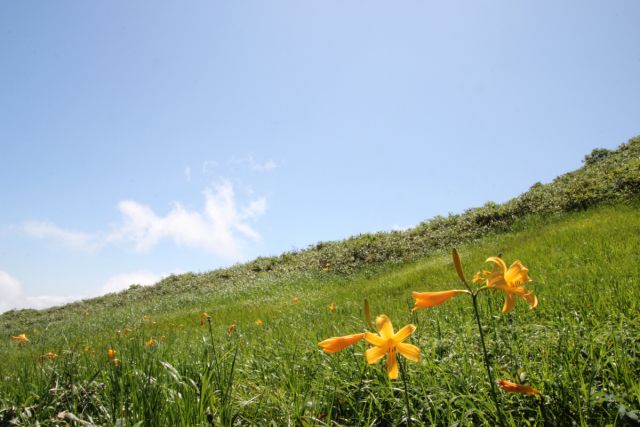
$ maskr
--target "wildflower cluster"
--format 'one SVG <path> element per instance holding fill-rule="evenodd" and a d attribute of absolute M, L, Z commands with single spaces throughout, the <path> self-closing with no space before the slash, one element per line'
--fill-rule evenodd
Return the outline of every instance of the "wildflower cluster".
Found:
<path fill-rule="evenodd" d="M 494 382 L 486 348 L 476 300 L 480 292 L 488 290 L 498 290 L 505 293 L 505 300 L 501 313 L 506 314 L 512 311 L 518 299 L 523 299 L 533 310 L 538 306 L 538 298 L 524 286 L 532 281 L 528 274 L 528 269 L 518 260 L 513 262 L 509 268 L 501 257 L 489 257 L 486 262 L 494 265 L 492 271 L 482 270 L 474 275 L 472 282 L 480 287 L 474 289 L 466 280 L 458 252 L 454 249 L 452 253 L 455 270 L 466 288 L 440 291 L 413 292 L 412 296 L 415 301 L 413 311 L 435 307 L 446 302 L 457 295 L 466 295 L 471 297 L 478 326 L 485 364 L 492 393 L 498 412 L 499 425 L 503 423 L 495 391 L 495 384 L 499 385 L 502 391 L 540 395 L 539 390 L 527 385 L 520 385 L 504 379 Z M 327 353 L 335 353 L 364 340 L 372 346 L 365 353 L 365 358 L 368 364 L 374 364 L 387 356 L 386 365 L 389 379 L 395 379 L 399 377 L 398 354 L 411 361 L 419 362 L 420 350 L 417 346 L 405 342 L 417 329 L 413 324 L 406 325 L 396 333 L 388 316 L 382 314 L 375 319 L 375 324 L 378 334 L 368 332 L 358 333 L 330 338 L 320 342 L 319 346 Z M 372 324 L 369 303 L 365 298 L 365 315 L 368 325 Z M 332 313 L 335 309 L 335 304 L 333 303 L 328 307 Z"/>

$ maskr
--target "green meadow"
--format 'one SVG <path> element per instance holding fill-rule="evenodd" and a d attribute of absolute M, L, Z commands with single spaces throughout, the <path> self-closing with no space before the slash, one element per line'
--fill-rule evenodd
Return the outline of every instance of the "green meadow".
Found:
<path fill-rule="evenodd" d="M 585 158 L 584 166 L 547 184 L 535 184 L 529 191 L 503 204 L 492 203 L 457 215 L 435 218 L 406 231 L 356 236 L 340 242 L 321 242 L 306 249 L 206 273 L 172 276 L 153 287 L 134 286 L 123 292 L 42 311 L 22 310 L 0 314 L 0 425 L 483 425 L 588 425 L 638 425 L 640 414 L 640 199 L 640 138 L 634 138 L 615 151 L 595 150 Z M 457 247 L 468 283 L 477 271 L 492 268 L 484 260 L 499 255 L 509 264 L 518 259 L 528 268 L 532 282 L 525 285 L 540 301 L 534 311 L 520 298 L 511 313 L 501 314 L 505 293 L 497 288 L 478 294 L 478 309 L 492 377 L 536 388 L 541 395 L 508 392 L 497 387 L 493 397 L 471 298 L 463 293 L 433 308 L 413 311 L 412 291 L 465 289 L 454 268 L 450 250 Z M 368 365 L 363 354 L 372 346 L 363 340 L 334 354 L 324 353 L 317 343 L 328 338 L 375 330 L 365 316 L 364 299 L 370 304 L 372 318 L 386 313 L 396 330 L 410 323 L 417 328 L 406 341 L 420 348 L 419 362 L 400 357 L 401 376 L 390 381 L 383 361 Z M 29 339 L 23 344 L 10 338 L 21 333 Z M 108 348 L 116 352 L 113 359 L 107 355 Z"/>

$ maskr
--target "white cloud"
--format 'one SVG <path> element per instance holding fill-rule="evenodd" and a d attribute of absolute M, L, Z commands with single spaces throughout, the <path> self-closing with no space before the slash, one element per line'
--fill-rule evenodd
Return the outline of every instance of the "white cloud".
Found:
<path fill-rule="evenodd" d="M 164 217 L 158 215 L 149 207 L 132 200 L 121 201 L 117 206 L 123 217 L 122 224 L 115 229 L 109 237 L 110 241 L 132 241 L 137 251 L 147 251 L 164 239 L 169 239 L 180 245 L 204 249 L 226 260 L 237 261 L 244 259 L 243 248 L 247 239 L 258 240 L 260 236 L 249 223 L 263 215 L 266 210 L 266 199 L 262 198 L 251 201 L 247 206 L 238 209 L 233 188 L 230 182 L 224 181 L 212 189 L 204 190 L 205 203 L 204 212 L 191 211 L 176 202 L 171 211 Z"/>
<path fill-rule="evenodd" d="M 7 301 L 15 301 L 20 297 L 21 293 L 21 286 L 17 279 L 14 278 L 4 271 L 0 270 L 0 294 L 3 296 L 1 304 Z M 2 308 L 0 305 L 0 309 Z"/>
<path fill-rule="evenodd" d="M 186 181 L 189 182 L 191 181 L 191 170 L 190 166 L 186 166 L 188 167 L 185 167 L 184 173 Z"/>
<path fill-rule="evenodd" d="M 138 272 L 133 272 L 115 275 L 108 278 L 103 285 L 101 289 L 101 294 L 116 292 L 127 289 L 133 284 L 145 286 L 153 285 L 161 280 L 169 274 L 160 275 L 144 271 L 140 271 Z"/>
<path fill-rule="evenodd" d="M 274 170 L 278 167 L 277 163 L 273 159 L 269 159 L 263 162 L 257 161 L 251 153 L 247 157 L 241 158 L 234 158 L 229 161 L 230 164 L 235 165 L 239 165 L 247 168 L 253 171 L 258 172 L 269 172 Z"/>
<path fill-rule="evenodd" d="M 75 296 L 25 296 L 23 290 L 22 286 L 18 280 L 4 271 L 0 270 L 0 293 L 3 297 L 0 301 L 0 313 L 13 309 L 28 308 L 41 309 L 64 304 L 81 299 L 81 297 Z"/>
<path fill-rule="evenodd" d="M 39 239 L 51 239 L 60 241 L 65 245 L 75 249 L 91 252 L 99 248 L 100 244 L 99 240 L 96 235 L 73 231 L 66 230 L 51 223 L 40 221 L 31 221 L 24 223 L 22 229 L 28 236 Z"/>
<path fill-rule="evenodd" d="M 213 171 L 214 169 L 218 167 L 218 163 L 215 161 L 211 160 L 207 160 L 203 162 L 202 171 L 203 174 L 206 175 Z"/>

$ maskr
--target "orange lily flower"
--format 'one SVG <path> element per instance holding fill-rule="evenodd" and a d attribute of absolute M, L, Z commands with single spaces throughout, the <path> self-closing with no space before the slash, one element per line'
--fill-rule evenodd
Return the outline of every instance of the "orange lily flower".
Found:
<path fill-rule="evenodd" d="M 230 324 L 227 330 L 227 336 L 231 336 L 235 330 L 236 326 L 236 324 Z"/>
<path fill-rule="evenodd" d="M 115 358 L 112 358 L 110 362 L 112 365 L 117 367 L 120 366 L 121 363 L 119 359 Z"/>
<path fill-rule="evenodd" d="M 365 333 L 355 334 L 330 338 L 320 342 L 318 345 L 323 348 L 323 351 L 327 353 L 334 353 L 339 351 L 356 343 L 365 338 Z"/>
<path fill-rule="evenodd" d="M 396 351 L 411 361 L 419 361 L 419 348 L 411 344 L 403 342 L 415 331 L 416 327 L 411 324 L 404 326 L 395 334 L 392 323 L 388 316 L 383 314 L 376 318 L 376 325 L 379 335 L 368 332 L 365 333 L 365 340 L 374 346 L 365 352 L 366 361 L 370 364 L 376 363 L 388 354 L 386 365 L 389 378 L 395 380 L 398 376 L 399 370 L 397 360 Z"/>
<path fill-rule="evenodd" d="M 293 304 L 294 303 L 299 303 L 300 299 L 301 298 L 295 297 L 292 299 Z"/>
<path fill-rule="evenodd" d="M 116 351 L 112 349 L 108 349 L 107 352 L 107 354 L 108 358 L 113 360 L 115 357 L 117 352 Z"/>
<path fill-rule="evenodd" d="M 256 326 L 263 326 L 263 322 L 264 323 L 261 319 L 257 319 L 255 322 Z"/>
<path fill-rule="evenodd" d="M 412 310 L 413 311 L 420 309 L 433 307 L 437 305 L 441 304 L 447 301 L 456 295 L 461 293 L 465 293 L 469 294 L 470 292 L 466 290 L 447 290 L 449 291 L 425 292 L 412 292 L 412 297 L 416 300 L 415 305 Z"/>
<path fill-rule="evenodd" d="M 47 359 L 51 361 L 55 360 L 57 358 L 57 354 L 52 352 L 48 352 L 39 357 L 39 361 L 44 361 L 42 360 Z"/>
<path fill-rule="evenodd" d="M 506 264 L 500 257 L 489 257 L 486 262 L 490 262 L 494 264 L 494 268 L 492 272 L 484 277 L 486 284 L 483 288 L 498 289 L 506 292 L 506 298 L 501 312 L 505 314 L 511 311 L 515 304 L 515 297 L 519 297 L 525 300 L 529 305 L 531 309 L 535 309 L 538 304 L 537 298 L 533 293 L 524 288 L 524 285 L 532 281 L 528 274 L 528 269 L 518 260 L 512 263 L 508 270 Z M 479 272 L 476 276 L 482 277 Z"/>
<path fill-rule="evenodd" d="M 29 341 L 25 334 L 19 334 L 21 335 L 11 337 L 11 340 L 16 341 L 20 344 L 24 344 L 28 341 Z"/>
<path fill-rule="evenodd" d="M 528 394 L 535 395 L 542 395 L 538 390 L 531 386 L 524 385 L 520 385 L 507 380 L 502 379 L 495 382 L 500 386 L 500 388 L 507 392 Z"/>
<path fill-rule="evenodd" d="M 200 326 L 203 326 L 209 317 L 209 315 L 205 312 L 201 312 L 200 315 Z"/>
<path fill-rule="evenodd" d="M 153 339 L 155 338 L 150 337 L 148 341 L 145 342 L 145 345 L 148 347 L 152 347 L 156 345 L 157 344 L 157 340 Z"/>

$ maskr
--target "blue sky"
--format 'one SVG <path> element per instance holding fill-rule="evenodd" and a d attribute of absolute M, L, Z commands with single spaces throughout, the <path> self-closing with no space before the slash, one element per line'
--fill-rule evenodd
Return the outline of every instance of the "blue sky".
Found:
<path fill-rule="evenodd" d="M 349 1 L 191 1 L 42 1 L 0 2 L 0 224 L 0 311 L 15 307 L 42 307 L 125 288 L 132 283 L 150 284 L 170 272 L 198 272 L 360 233 L 409 227 L 436 215 L 459 212 L 489 201 L 501 202 L 579 166 L 584 155 L 597 147 L 613 148 L 640 132 L 640 4 L 636 1 L 451 1 Z"/>

